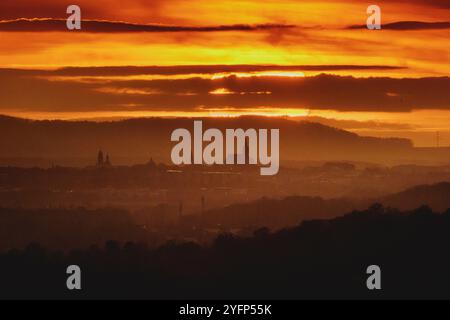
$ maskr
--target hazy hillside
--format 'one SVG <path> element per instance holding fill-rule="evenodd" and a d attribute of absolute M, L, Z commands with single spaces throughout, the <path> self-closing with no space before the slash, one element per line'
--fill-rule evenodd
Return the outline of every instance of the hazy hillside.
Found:
<path fill-rule="evenodd" d="M 7 117 L 0 117 L 0 165 L 49 165 L 53 162 L 64 165 L 87 165 L 95 161 L 96 154 L 100 148 L 109 153 L 116 164 L 128 164 L 146 161 L 151 157 L 160 161 L 169 161 L 170 151 L 173 145 L 170 141 L 170 133 L 177 128 L 185 128 L 193 130 L 193 119 L 170 119 L 152 118 L 125 120 L 113 122 L 65 121 L 35 121 L 18 119 Z M 368 137 L 361 137 L 356 134 L 315 123 L 299 122 L 281 118 L 249 117 L 238 118 L 212 118 L 204 119 L 204 131 L 209 127 L 215 127 L 223 130 L 227 128 L 280 128 L 280 152 L 282 160 L 354 160 L 375 162 L 404 157 L 412 148 L 411 141 L 403 139 L 384 139 Z"/>
<path fill-rule="evenodd" d="M 381 199 L 381 201 L 384 205 L 389 206 L 403 210 L 408 210 L 420 207 L 418 206 L 426 205 L 437 211 L 441 212 L 450 208 L 450 182 L 443 182 L 438 184 L 428 185 L 422 185 L 411 188 L 399 193 L 387 196 Z"/>
<path fill-rule="evenodd" d="M 368 199 L 324 199 L 317 197 L 294 196 L 281 199 L 273 199 L 263 198 L 253 202 L 235 204 L 223 208 L 207 211 L 202 219 L 207 226 L 212 227 L 219 225 L 229 228 L 239 228 L 244 226 L 261 227 L 268 227 L 272 229 L 278 229 L 295 225 L 305 220 L 316 219 L 330 219 L 344 214 L 353 210 L 358 210 L 371 205 L 376 200 Z M 443 212 L 450 209 L 450 182 L 443 182 L 437 184 L 416 186 L 399 193 L 389 195 L 377 200 L 385 206 L 401 210 L 414 210 L 427 205 L 437 212 Z"/>
<path fill-rule="evenodd" d="M 305 220 L 316 219 L 323 219 L 332 218 L 346 213 L 355 209 L 355 205 L 351 201 L 343 199 L 334 199 L 326 200 L 319 197 L 304 197 L 296 196 L 283 199 L 269 199 L 265 198 L 249 203 L 235 204 L 227 207 L 206 212 L 203 219 L 207 226 L 215 226 L 219 225 L 231 228 L 240 228 L 244 226 L 257 227 L 267 227 L 271 229 L 277 229 L 295 225 Z"/>

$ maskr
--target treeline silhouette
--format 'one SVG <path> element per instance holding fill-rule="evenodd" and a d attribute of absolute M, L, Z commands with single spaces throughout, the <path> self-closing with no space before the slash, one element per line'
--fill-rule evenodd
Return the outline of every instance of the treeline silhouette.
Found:
<path fill-rule="evenodd" d="M 87 247 L 92 244 L 103 243 L 112 237 L 119 241 L 151 241 L 151 235 L 135 223 L 128 211 L 114 208 L 90 209 L 80 208 L 46 208 L 38 209 L 0 208 L 0 251 L 16 248 L 22 248 L 34 241 L 47 248 L 62 250 Z"/>
<path fill-rule="evenodd" d="M 257 230 L 252 237 L 238 238 L 229 234 L 220 235 L 211 246 L 206 247 L 191 243 L 180 243 L 170 242 L 156 249 L 137 242 L 120 243 L 116 241 L 107 241 L 104 247 L 92 246 L 88 249 L 66 253 L 48 251 L 37 244 L 32 244 L 22 250 L 13 250 L 0 255 L 0 294 L 2 298 L 143 298 L 148 299 L 179 298 L 273 299 L 328 298 L 450 298 L 450 257 L 447 252 L 450 241 L 450 209 L 443 213 L 436 213 L 424 206 L 412 211 L 403 212 L 376 204 L 363 211 L 355 211 L 335 219 L 305 221 L 296 227 L 271 233 L 266 229 Z M 66 287 L 66 267 L 74 264 L 80 266 L 82 271 L 82 291 L 69 291 Z M 366 286 L 366 268 L 373 264 L 381 266 L 382 275 L 382 291 L 369 291 Z"/>
<path fill-rule="evenodd" d="M 212 242 L 218 235 L 232 230 L 236 233 L 250 235 L 254 230 L 264 227 L 274 230 L 294 226 L 304 220 L 316 218 L 332 218 L 346 213 L 355 208 L 350 201 L 343 199 L 333 199 L 325 200 L 319 197 L 307 197 L 294 196 L 281 199 L 262 198 L 256 201 L 232 205 L 222 208 L 195 212 L 194 214 L 183 214 L 182 201 L 152 206 L 137 210 L 118 209 L 113 207 L 105 207 L 96 209 L 81 207 L 57 207 L 32 209 L 28 208 L 0 208 L 0 252 L 15 248 L 23 248 L 31 242 L 35 242 L 50 250 L 68 250 L 88 247 L 93 244 L 101 245 L 108 240 L 143 242 L 156 246 L 172 239 L 188 239 L 204 243 Z"/>

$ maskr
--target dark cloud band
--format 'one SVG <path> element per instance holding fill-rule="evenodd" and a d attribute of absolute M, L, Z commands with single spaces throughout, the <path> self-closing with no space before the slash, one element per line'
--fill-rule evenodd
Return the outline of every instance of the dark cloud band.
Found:
<path fill-rule="evenodd" d="M 382 25 L 382 29 L 389 30 L 407 31 L 408 30 L 427 30 L 446 29 L 450 29 L 450 22 L 431 22 L 409 21 L 398 21 L 400 22 L 395 22 Z M 356 25 L 348 27 L 348 29 L 365 29 L 368 27 L 365 25 Z"/>
<path fill-rule="evenodd" d="M 405 69 L 404 67 L 381 65 L 182 65 L 180 66 L 115 66 L 93 67 L 69 67 L 52 70 L 28 69 L 16 69 L 0 68 L 0 75 L 8 75 L 15 76 L 19 75 L 38 76 L 112 76 L 149 75 L 178 75 L 201 74 L 231 73 L 236 72 L 246 73 L 255 72 L 280 71 L 314 71 L 318 72 L 323 71 L 351 71 L 374 70 L 398 70 Z"/>
<path fill-rule="evenodd" d="M 294 25 L 274 24 L 259 24 L 255 25 L 243 24 L 208 26 L 181 26 L 153 24 L 136 24 L 124 22 L 93 20 L 82 20 L 82 30 L 74 30 L 78 32 L 103 33 L 121 33 L 144 32 L 209 32 L 232 31 L 252 31 L 294 28 Z M 7 20 L 0 21 L 0 31 L 5 32 L 61 32 L 68 31 L 65 19 L 53 19 L 49 18 L 37 19 L 23 19 Z"/>
<path fill-rule="evenodd" d="M 213 108 L 258 108 L 262 107 L 281 108 L 302 108 L 345 111 L 407 112 L 416 109 L 437 109 L 450 110 L 450 77 L 423 78 L 417 79 L 361 78 L 322 75 L 311 77 L 251 77 L 241 78 L 234 76 L 216 79 L 204 79 L 200 78 L 144 80 L 120 79 L 95 82 L 77 82 L 19 75 L 3 74 L 0 78 L 0 110 L 44 111 L 48 112 L 79 111 L 195 111 L 200 107 L 204 109 Z"/>

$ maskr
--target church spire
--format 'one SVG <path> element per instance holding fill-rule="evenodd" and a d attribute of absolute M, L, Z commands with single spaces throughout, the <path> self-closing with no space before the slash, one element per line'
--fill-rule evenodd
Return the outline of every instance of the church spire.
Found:
<path fill-rule="evenodd" d="M 99 150 L 98 155 L 97 162 L 97 166 L 103 166 L 104 162 L 104 158 L 102 150 Z"/>

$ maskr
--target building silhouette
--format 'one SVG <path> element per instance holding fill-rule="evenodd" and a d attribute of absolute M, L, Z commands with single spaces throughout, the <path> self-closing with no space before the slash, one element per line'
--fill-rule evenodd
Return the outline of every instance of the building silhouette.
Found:
<path fill-rule="evenodd" d="M 110 160 L 109 153 L 108 155 L 107 153 L 105 158 L 104 154 L 102 150 L 99 150 L 97 158 L 97 167 L 106 167 L 111 166 L 111 162 Z"/>
<path fill-rule="evenodd" d="M 102 150 L 99 150 L 97 158 L 97 166 L 103 166 L 104 160 L 104 158 Z"/>
<path fill-rule="evenodd" d="M 104 166 L 111 166 L 110 157 L 109 159 L 109 154 L 107 154 L 106 157 L 106 159 L 104 163 Z"/>

